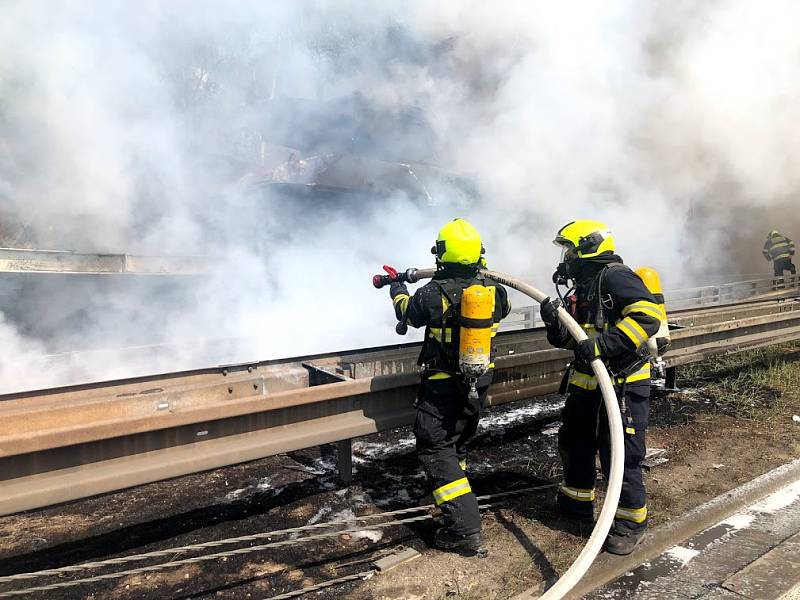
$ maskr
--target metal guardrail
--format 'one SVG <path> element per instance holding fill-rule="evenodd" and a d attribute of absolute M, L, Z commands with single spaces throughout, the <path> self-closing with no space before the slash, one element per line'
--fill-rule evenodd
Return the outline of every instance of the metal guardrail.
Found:
<path fill-rule="evenodd" d="M 91 254 L 49 250 L 0 248 L 0 272 L 9 273 L 50 273 L 96 275 L 117 274 L 161 275 L 194 275 L 208 273 L 219 266 L 219 262 L 209 258 L 193 256 L 178 257 L 140 256 L 125 254 Z"/>
<path fill-rule="evenodd" d="M 773 298 L 790 297 L 800 292 L 800 276 L 781 278 L 764 278 L 665 291 L 665 301 L 668 314 L 674 311 L 702 307 L 727 305 L 760 298 Z M 542 325 L 538 306 L 524 306 L 512 309 L 511 314 L 501 325 L 501 329 L 505 331 L 534 328 Z"/>
<path fill-rule="evenodd" d="M 669 291 L 665 295 L 668 311 L 703 306 L 717 306 L 740 302 L 750 299 L 768 296 L 780 297 L 795 294 L 800 288 L 800 277 L 788 277 L 786 278 L 765 278 L 715 285 Z"/>
<path fill-rule="evenodd" d="M 0 515 L 21 511 L 326 443 L 338 442 L 344 465 L 348 464 L 351 438 L 413 423 L 419 344 L 402 345 L 170 374 L 127 380 L 0 396 Z M 681 329 L 673 332 L 673 344 L 666 358 L 670 366 L 701 360 L 710 355 L 731 352 L 800 338 L 800 301 L 776 300 L 726 307 L 709 307 L 676 315 Z M 496 378 L 488 400 L 491 405 L 539 396 L 556 391 L 563 372 L 573 354 L 549 347 L 542 329 L 501 333 L 496 339 Z"/>

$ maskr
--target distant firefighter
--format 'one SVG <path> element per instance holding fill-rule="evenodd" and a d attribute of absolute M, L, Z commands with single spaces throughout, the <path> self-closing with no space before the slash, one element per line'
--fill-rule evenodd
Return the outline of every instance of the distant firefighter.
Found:
<path fill-rule="evenodd" d="M 484 264 L 481 237 L 475 228 L 464 219 L 454 219 L 441 228 L 433 250 L 438 269 L 432 280 L 411 296 L 403 282 L 392 281 L 390 292 L 397 318 L 414 327 L 425 327 L 425 338 L 419 359 L 422 369 L 414 430 L 418 454 L 428 479 L 436 505 L 441 509 L 445 526 L 436 532 L 435 545 L 441 549 L 472 555 L 481 551 L 480 518 L 477 500 L 467 477 L 466 450 L 477 430 L 479 419 L 492 377 L 493 365 L 490 354 L 491 339 L 497 330 L 500 320 L 509 314 L 510 306 L 505 288 L 477 272 Z M 475 372 L 476 358 L 485 358 L 482 368 Z M 395 271 L 387 267 L 391 277 Z"/>
<path fill-rule="evenodd" d="M 797 273 L 795 266 L 792 262 L 792 257 L 795 253 L 795 249 L 794 242 L 785 236 L 774 230 L 769 233 L 763 248 L 762 252 L 766 260 L 773 261 L 774 271 L 775 278 L 782 278 L 785 271 L 789 271 L 793 276 Z"/>

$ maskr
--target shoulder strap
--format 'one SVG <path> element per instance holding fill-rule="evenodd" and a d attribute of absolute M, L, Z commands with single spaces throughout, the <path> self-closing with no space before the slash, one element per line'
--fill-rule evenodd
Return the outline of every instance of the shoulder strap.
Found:
<path fill-rule="evenodd" d="M 607 276 L 609 271 L 623 269 L 632 270 L 628 266 L 622 263 L 611 263 L 603 268 L 597 275 L 597 296 L 593 299 L 596 308 L 595 315 L 596 326 L 602 331 L 604 329 L 606 321 L 605 312 L 613 310 L 614 306 L 613 298 L 610 292 L 604 293 L 603 285 Z"/>
<path fill-rule="evenodd" d="M 449 304 L 448 309 L 452 308 L 455 305 L 460 305 L 460 292 L 464 290 L 462 287 L 451 280 L 440 280 L 434 282 L 439 289 L 441 293 L 446 299 Z M 444 311 L 442 318 L 445 318 Z"/>

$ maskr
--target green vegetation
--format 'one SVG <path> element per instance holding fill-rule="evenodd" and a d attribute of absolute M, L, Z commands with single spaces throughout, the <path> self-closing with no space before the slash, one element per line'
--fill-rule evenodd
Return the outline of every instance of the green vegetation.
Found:
<path fill-rule="evenodd" d="M 800 382 L 800 341 L 711 359 L 705 362 L 685 367 L 680 371 L 680 387 L 693 389 L 701 396 L 711 401 L 716 408 L 727 414 L 754 420 L 769 420 L 773 415 L 785 413 L 797 405 Z"/>

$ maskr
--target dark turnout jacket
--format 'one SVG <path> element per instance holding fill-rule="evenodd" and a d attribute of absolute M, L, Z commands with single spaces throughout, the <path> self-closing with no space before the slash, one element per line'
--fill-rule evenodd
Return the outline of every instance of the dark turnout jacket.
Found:
<path fill-rule="evenodd" d="M 458 358 L 459 336 L 458 314 L 462 291 L 472 285 L 479 284 L 494 289 L 495 297 L 495 307 L 493 316 L 492 337 L 496 334 L 500 321 L 508 315 L 511 307 L 505 288 L 491 279 L 478 276 L 476 267 L 448 265 L 436 273 L 432 279 L 410 296 L 406 286 L 402 284 L 392 284 L 391 295 L 398 320 L 406 319 L 409 325 L 417 328 L 426 327 L 425 339 L 419 360 L 420 364 L 425 366 L 428 372 L 448 374 L 458 373 Z"/>
<path fill-rule="evenodd" d="M 618 375 L 618 382 L 649 384 L 650 364 L 638 351 L 647 340 L 658 332 L 660 326 L 661 310 L 653 296 L 638 275 L 622 263 L 622 259 L 615 255 L 605 255 L 598 260 L 582 259 L 577 270 L 575 295 L 570 298 L 567 308 L 589 336 L 596 338 L 602 355 L 607 358 L 610 369 Z M 597 381 L 589 365 L 575 361 L 569 381 L 570 385 L 586 390 L 597 389 Z M 556 347 L 574 348 L 575 342 L 563 325 L 558 321 L 547 327 L 548 341 Z"/>

